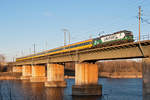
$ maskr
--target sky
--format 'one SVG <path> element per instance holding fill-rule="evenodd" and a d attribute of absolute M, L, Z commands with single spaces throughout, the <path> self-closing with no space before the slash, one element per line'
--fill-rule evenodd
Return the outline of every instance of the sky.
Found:
<path fill-rule="evenodd" d="M 14 58 L 31 54 L 34 50 L 33 48 L 34 43 L 36 52 L 39 52 L 44 50 L 49 49 L 55 48 L 64 45 L 64 36 L 63 29 L 67 29 L 71 35 L 71 43 L 77 42 L 91 38 L 97 37 L 99 33 L 108 34 L 122 30 L 129 30 L 133 32 L 134 36 L 138 36 L 138 18 L 137 20 L 138 12 L 138 6 L 142 6 L 142 19 L 150 21 L 150 0 L 0 0 L 0 54 L 3 54 L 6 58 L 7 61 L 12 61 Z M 144 21 L 141 25 L 141 35 L 150 33 L 150 24 Z M 68 42 L 68 36 L 67 39 Z"/>

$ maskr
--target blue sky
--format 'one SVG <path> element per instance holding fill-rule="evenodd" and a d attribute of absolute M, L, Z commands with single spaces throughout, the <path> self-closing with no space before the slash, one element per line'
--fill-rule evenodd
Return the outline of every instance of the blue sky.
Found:
<path fill-rule="evenodd" d="M 8 61 L 11 61 L 13 57 L 17 57 L 30 54 L 33 50 L 33 44 L 36 44 L 36 51 L 38 52 L 46 49 L 47 48 L 53 48 L 58 47 L 63 45 L 63 33 L 62 29 L 68 29 L 71 34 L 71 43 L 76 42 L 87 39 L 91 36 L 94 37 L 98 36 L 98 33 L 103 31 L 106 33 L 112 33 L 117 31 L 124 30 L 124 29 L 133 31 L 134 35 L 138 35 L 138 24 L 136 16 L 138 15 L 138 6 L 141 5 L 143 12 L 143 19 L 150 19 L 150 0 L 0 0 L 0 53 L 6 56 Z M 150 33 L 150 24 L 142 23 L 142 34 Z"/>

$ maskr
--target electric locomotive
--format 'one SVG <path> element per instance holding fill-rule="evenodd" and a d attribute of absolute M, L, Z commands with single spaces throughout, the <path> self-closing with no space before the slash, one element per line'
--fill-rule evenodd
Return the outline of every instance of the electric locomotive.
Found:
<path fill-rule="evenodd" d="M 95 47 L 102 47 L 114 45 L 119 44 L 130 42 L 133 42 L 134 41 L 132 32 L 130 31 L 124 30 L 122 31 L 116 32 L 112 34 L 104 35 L 94 39 L 93 40 L 92 46 Z"/>

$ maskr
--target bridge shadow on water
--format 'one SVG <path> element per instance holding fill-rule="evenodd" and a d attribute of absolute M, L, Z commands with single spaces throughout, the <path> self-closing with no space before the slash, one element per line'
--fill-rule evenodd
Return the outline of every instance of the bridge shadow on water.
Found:
<path fill-rule="evenodd" d="M 113 79 L 101 78 L 98 83 L 103 85 L 103 92 L 102 96 L 72 96 L 72 86 L 74 83 L 74 79 L 67 79 L 67 87 L 65 88 L 46 88 L 44 85 L 44 83 L 31 83 L 28 81 L 11 80 L 7 81 L 9 80 L 0 81 L 0 100 L 142 100 L 142 79 Z"/>

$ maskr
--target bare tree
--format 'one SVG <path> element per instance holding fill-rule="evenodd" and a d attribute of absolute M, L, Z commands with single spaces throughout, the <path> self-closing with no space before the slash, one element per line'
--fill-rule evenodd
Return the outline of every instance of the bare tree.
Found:
<path fill-rule="evenodd" d="M 133 61 L 129 61 L 123 60 L 125 61 L 109 61 L 99 62 L 98 64 L 99 68 L 99 72 L 105 72 L 112 73 L 116 73 L 129 72 L 134 73 L 138 72 L 142 72 L 142 66 L 140 62 Z"/>
<path fill-rule="evenodd" d="M 0 56 L 0 71 L 2 71 L 4 67 L 5 62 L 5 58 L 1 53 Z"/>

